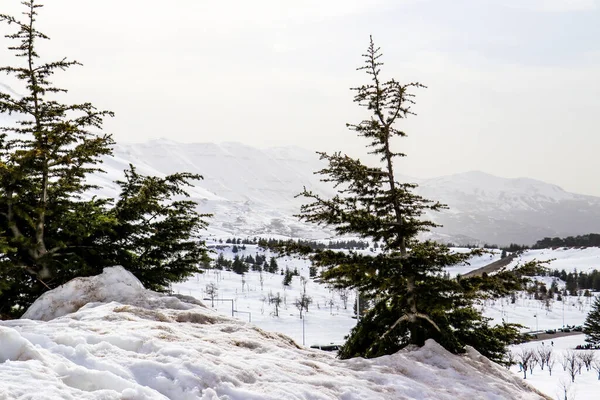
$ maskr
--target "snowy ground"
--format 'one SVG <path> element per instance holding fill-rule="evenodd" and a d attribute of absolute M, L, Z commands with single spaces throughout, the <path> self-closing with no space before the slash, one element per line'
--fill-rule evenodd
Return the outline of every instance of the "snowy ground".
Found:
<path fill-rule="evenodd" d="M 593 400 L 599 398 L 600 382 L 598 378 L 598 372 L 592 368 L 589 372 L 585 366 L 581 369 L 581 374 L 577 373 L 575 378 L 575 382 L 571 382 L 571 377 L 561 364 L 561 360 L 568 351 L 573 351 L 577 345 L 581 345 L 585 344 L 585 334 L 552 339 L 553 345 L 552 347 L 549 340 L 544 342 L 544 346 L 549 346 L 552 348 L 555 361 L 551 376 L 547 366 L 542 371 L 539 365 L 534 368 L 532 374 L 527 373 L 527 382 L 546 394 L 558 400 L 565 400 L 565 387 L 567 391 L 567 400 Z M 512 347 L 513 353 L 518 354 L 524 349 L 536 349 L 542 346 L 541 341 L 535 341 Z M 519 367 L 516 365 L 510 369 L 514 374 L 523 377 Z M 596 360 L 600 361 L 600 350 L 594 350 Z M 585 350 L 574 350 L 576 354 Z"/>
<path fill-rule="evenodd" d="M 175 292 L 202 298 L 205 294 L 206 285 L 212 282 L 219 286 L 219 297 L 235 299 L 235 308 L 252 314 L 252 322 L 266 330 L 282 332 L 291 337 L 299 344 L 303 343 L 302 322 L 299 318 L 298 311 L 293 305 L 293 300 L 300 294 L 300 278 L 294 278 L 291 288 L 284 290 L 281 275 L 263 274 L 263 291 L 260 290 L 259 274 L 251 272 L 246 275 L 246 290 L 242 292 L 241 277 L 231 272 L 224 271 L 217 274 L 213 272 L 197 276 L 187 282 L 173 286 Z M 494 323 L 509 322 L 525 325 L 524 331 L 534 331 L 560 328 L 567 325 L 582 325 L 593 301 L 592 298 L 569 296 L 564 296 L 564 301 L 539 301 L 524 293 L 519 293 L 514 303 L 508 298 L 487 301 L 482 305 L 485 315 L 492 318 Z M 305 338 L 304 343 L 308 346 L 315 344 L 342 343 L 344 337 L 356 323 L 351 306 L 355 299 L 354 293 L 349 293 L 348 309 L 344 309 L 338 293 L 314 282 L 309 282 L 307 290 L 315 301 L 305 319 Z M 523 263 L 534 259 L 541 260 L 556 259 L 549 264 L 549 268 L 571 272 L 575 267 L 579 271 L 600 268 L 595 262 L 600 256 L 600 248 L 578 249 L 560 249 L 528 250 L 515 262 Z M 451 275 L 462 274 L 483 266 L 499 259 L 501 252 L 495 251 L 472 260 L 469 265 L 453 267 L 446 269 Z M 261 300 L 269 290 L 273 293 L 280 292 L 292 300 L 278 318 L 272 315 L 272 307 Z M 281 267 L 298 268 L 301 275 L 308 277 L 308 263 L 302 260 L 287 258 L 278 260 Z M 552 379 L 547 381 L 530 380 L 535 386 L 549 395 L 555 397 L 556 382 Z M 555 340 L 556 345 L 582 344 L 583 339 L 579 336 Z M 231 314 L 231 302 L 216 302 L 214 308 L 224 315 Z M 579 389 L 577 400 L 595 399 L 588 390 Z M 258 251 L 255 246 L 247 246 L 246 251 L 237 254 L 254 254 Z M 544 281 L 549 288 L 553 277 L 538 277 L 537 280 Z M 335 304 L 332 311 L 322 305 L 328 303 L 331 298 Z M 223 251 L 227 258 L 234 257 L 229 248 Z M 248 314 L 235 314 L 241 320 L 247 320 Z M 559 281 L 559 288 L 565 284 Z"/>
<path fill-rule="evenodd" d="M 285 336 L 268 332 L 246 322 L 222 315 L 192 300 L 165 296 L 145 290 L 133 276 L 120 268 L 110 268 L 101 276 L 75 280 L 42 296 L 26 314 L 27 319 L 0 322 L 0 399 L 89 399 L 100 400 L 175 399 L 179 400 L 320 399 L 536 399 L 547 398 L 536 392 L 515 375 L 490 362 L 471 349 L 463 356 L 451 355 L 431 340 L 422 349 L 408 349 L 393 355 L 371 360 L 357 359 L 342 361 L 323 351 L 302 348 Z"/>
<path fill-rule="evenodd" d="M 218 298 L 213 308 L 225 315 L 231 316 L 232 302 L 224 299 L 233 299 L 234 316 L 245 321 L 250 321 L 265 330 L 281 332 L 291 337 L 299 344 L 311 345 L 332 343 L 341 344 L 356 322 L 352 317 L 354 313 L 353 306 L 356 299 L 355 293 L 347 292 L 348 297 L 345 304 L 338 291 L 332 290 L 307 278 L 306 292 L 313 300 L 303 321 L 299 315 L 299 311 L 294 304 L 295 300 L 300 297 L 303 289 L 300 277 L 296 276 L 292 279 L 292 283 L 289 287 L 283 286 L 283 276 L 279 274 L 249 272 L 243 276 L 244 284 L 242 286 L 242 276 L 230 271 L 213 270 L 203 274 L 198 274 L 185 282 L 173 285 L 173 292 L 193 296 L 200 299 L 206 298 L 206 286 L 212 282 L 218 287 Z M 277 260 L 279 268 L 297 269 L 301 277 L 309 278 L 309 264 L 306 260 L 289 257 L 284 257 Z M 268 302 L 269 293 L 275 296 L 278 292 L 284 301 L 276 318 L 274 306 Z M 273 254 L 269 252 L 263 253 L 252 245 L 247 245 L 245 250 L 240 250 L 237 254 L 241 256 L 254 255 L 259 252 L 270 258 Z M 230 245 L 223 252 L 226 258 L 233 259 Z M 211 300 L 204 302 L 210 306 Z M 260 281 L 262 276 L 263 281 L 262 288 Z"/>
<path fill-rule="evenodd" d="M 409 350 L 375 360 L 338 361 L 331 353 L 308 349 L 313 344 L 340 343 L 356 322 L 353 316 L 354 293 L 349 293 L 346 308 L 340 293 L 309 280 L 306 293 L 314 300 L 305 319 L 301 320 L 294 301 L 302 291 L 301 278 L 295 277 L 290 287 L 284 287 L 282 275 L 262 274 L 251 272 L 244 277 L 227 271 L 211 271 L 172 287 L 175 294 L 205 298 L 207 284 L 216 283 L 219 293 L 214 308 L 194 304 L 194 300 L 162 296 L 145 290 L 129 275 L 114 271 L 102 277 L 68 286 L 45 295 L 26 316 L 32 320 L 0 321 L 0 399 L 227 399 L 524 399 L 543 398 L 523 386 L 517 366 L 509 372 L 482 359 L 473 351 L 462 357 L 450 355 L 433 342 L 418 350 Z M 566 296 L 564 302 L 539 302 L 521 293 L 514 303 L 507 299 L 489 301 L 482 305 L 486 314 L 495 320 L 522 323 L 532 330 L 555 329 L 565 325 L 581 325 L 589 309 L 591 299 Z M 552 264 L 558 269 L 592 269 L 600 249 L 556 250 L 526 252 L 521 258 L 558 258 Z M 565 382 L 564 372 L 558 362 L 551 376 L 537 367 L 526 381 L 553 398 L 564 399 L 560 382 Z M 570 387 L 566 381 L 570 400 L 597 399 L 594 389 L 600 384 L 594 371 L 586 372 L 585 368 Z M 497 253 L 480 257 L 467 266 L 447 269 L 451 274 L 464 273 L 498 259 Z M 583 342 L 583 335 L 553 339 L 556 355 Z M 278 261 L 280 267 L 298 270 L 302 276 L 308 277 L 308 262 L 284 257 Z M 277 318 L 266 298 L 279 292 L 286 300 Z M 237 254 L 256 254 L 257 248 L 248 245 L 246 251 Z M 540 341 L 520 346 L 541 346 Z M 225 249 L 228 258 L 232 258 L 231 249 Z M 236 319 L 230 318 L 232 305 Z"/>
<path fill-rule="evenodd" d="M 595 269 L 600 271 L 600 248 L 596 247 L 578 248 L 561 248 L 549 249 L 528 250 L 514 260 L 509 266 L 513 266 L 534 260 L 542 261 L 547 260 L 553 260 L 546 266 L 550 269 L 559 271 L 564 269 L 567 272 L 572 272 L 576 269 L 579 272 L 587 272 Z"/>

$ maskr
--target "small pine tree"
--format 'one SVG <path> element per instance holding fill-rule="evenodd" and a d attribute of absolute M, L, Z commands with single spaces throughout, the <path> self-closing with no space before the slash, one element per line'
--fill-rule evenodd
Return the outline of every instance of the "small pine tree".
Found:
<path fill-rule="evenodd" d="M 592 306 L 591 310 L 588 314 L 585 321 L 584 328 L 584 332 L 586 336 L 585 341 L 593 345 L 600 345 L 600 297 L 596 297 Z"/>
<path fill-rule="evenodd" d="M 271 257 L 269 261 L 269 272 L 273 273 L 277 273 L 277 272 L 279 268 L 276 260 L 275 257 Z"/>
<path fill-rule="evenodd" d="M 292 282 L 293 276 L 294 276 L 293 272 L 286 268 L 284 275 L 283 284 L 285 286 L 290 286 Z"/>
<path fill-rule="evenodd" d="M 242 275 L 248 272 L 248 267 L 241 259 L 238 255 L 235 255 L 232 266 L 232 271 L 238 274 Z"/>

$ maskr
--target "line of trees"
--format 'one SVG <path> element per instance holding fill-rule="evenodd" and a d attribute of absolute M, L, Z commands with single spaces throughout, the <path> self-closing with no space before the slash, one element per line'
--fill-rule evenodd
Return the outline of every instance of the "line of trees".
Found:
<path fill-rule="evenodd" d="M 590 234 L 574 236 L 569 236 L 565 238 L 553 237 L 554 238 L 546 237 L 543 239 L 537 241 L 532 247 L 535 249 L 549 248 L 560 247 L 600 247 L 600 234 L 594 233 L 590 233 Z"/>
<path fill-rule="evenodd" d="M 372 246 L 366 241 L 350 239 L 348 240 L 336 240 L 324 242 L 309 240 L 298 239 L 297 242 L 301 245 L 309 247 L 313 249 L 366 249 L 370 247 L 377 248 L 379 247 L 378 243 L 374 243 Z M 286 242 L 288 242 L 284 240 L 271 238 L 267 239 L 259 239 L 255 237 L 251 238 L 238 238 L 234 237 L 225 239 L 224 243 L 238 245 L 256 245 L 261 243 L 272 246 Z M 223 239 L 219 239 L 219 243 L 223 243 Z"/>

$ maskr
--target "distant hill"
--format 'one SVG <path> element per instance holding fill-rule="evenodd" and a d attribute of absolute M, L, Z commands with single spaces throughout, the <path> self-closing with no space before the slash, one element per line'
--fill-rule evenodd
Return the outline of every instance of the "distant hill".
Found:
<path fill-rule="evenodd" d="M 93 180 L 103 186 L 100 194 L 113 195 L 118 188 L 111 182 L 120 177 L 129 163 L 136 165 L 142 173 L 166 174 L 178 171 L 201 173 L 205 177 L 192 191 L 192 195 L 200 204 L 200 210 L 215 214 L 209 231 L 214 234 L 250 235 L 271 234 L 307 238 L 324 238 L 331 233 L 300 222 L 294 216 L 304 200 L 293 198 L 305 186 L 319 193 L 330 195 L 334 192 L 330 185 L 320 182 L 319 177 L 313 173 L 323 167 L 315 152 L 295 147 L 261 149 L 237 143 L 179 143 L 167 140 L 156 140 L 139 144 L 118 144 L 115 148 L 115 158 L 107 159 L 104 166 L 108 174 L 97 175 Z M 444 226 L 429 234 L 431 238 L 462 244 L 480 242 L 503 245 L 511 243 L 532 244 L 545 237 L 579 235 L 597 231 L 600 226 L 600 198 L 566 192 L 558 186 L 527 178 L 507 179 L 480 172 L 469 172 L 424 180 L 404 178 L 419 184 L 418 194 L 449 204 L 450 210 L 432 215 L 432 219 Z"/>

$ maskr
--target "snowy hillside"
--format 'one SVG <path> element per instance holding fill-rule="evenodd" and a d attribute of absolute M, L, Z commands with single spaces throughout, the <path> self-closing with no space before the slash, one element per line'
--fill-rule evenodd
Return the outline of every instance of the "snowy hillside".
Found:
<path fill-rule="evenodd" d="M 507 268 L 512 268 L 519 264 L 523 264 L 527 262 L 535 260 L 542 261 L 550 261 L 546 266 L 548 269 L 560 271 L 564 269 L 568 273 L 577 270 L 577 272 L 588 272 L 595 269 L 600 271 L 600 248 L 596 247 L 568 248 L 564 248 L 546 249 L 538 249 L 526 250 L 508 265 Z"/>
<path fill-rule="evenodd" d="M 304 349 L 283 335 L 267 332 L 247 323 L 220 315 L 193 300 L 168 297 L 145 290 L 132 275 L 119 268 L 110 268 L 98 277 L 75 280 L 42 296 L 27 313 L 28 319 L 0 321 L 0 398 L 89 399 L 178 399 L 228 400 L 267 399 L 420 399 L 546 399 L 513 374 L 487 360 L 470 348 L 465 356 L 450 355 L 432 340 L 422 348 L 405 350 L 393 355 L 371 360 L 357 359 L 339 361 L 330 354 L 319 350 Z"/>
<path fill-rule="evenodd" d="M 439 232 L 465 235 L 477 238 L 487 243 L 504 244 L 512 243 L 531 244 L 544 237 L 565 236 L 597 232 L 600 221 L 600 198 L 596 197 L 569 193 L 557 186 L 527 178 L 505 179 L 477 171 L 420 181 L 419 193 L 426 197 L 436 199 L 449 205 L 451 209 L 435 218 L 445 226 Z"/>
<path fill-rule="evenodd" d="M 163 139 L 140 144 L 117 144 L 114 159 L 107 159 L 104 166 L 107 173 L 94 177 L 93 181 L 103 186 L 102 194 L 114 196 L 117 189 L 112 182 L 122 176 L 122 172 L 131 162 L 144 174 L 165 174 L 181 171 L 200 173 L 205 177 L 192 192 L 202 211 L 215 213 L 209 232 L 217 236 L 225 234 L 244 235 L 276 234 L 307 238 L 327 238 L 330 233 L 298 221 L 295 217 L 303 200 L 293 198 L 305 187 L 326 195 L 333 193 L 331 186 L 320 181 L 314 172 L 323 167 L 315 152 L 294 147 L 260 149 L 237 143 L 179 143 Z M 419 184 L 418 194 L 449 204 L 450 210 L 435 214 L 431 217 L 444 226 L 428 236 L 436 239 L 464 244 L 476 242 L 507 244 L 512 242 L 530 244 L 547 236 L 564 236 L 596 232 L 600 223 L 600 198 L 568 193 L 556 186 L 529 179 L 505 179 L 479 172 L 471 172 L 426 180 L 402 178 Z"/>
<path fill-rule="evenodd" d="M 224 234 L 245 235 L 279 235 L 312 238 L 321 238 L 331 235 L 321 229 L 299 222 L 293 215 L 297 213 L 303 200 L 293 198 L 305 187 L 312 189 L 318 188 L 319 192 L 333 193 L 312 173 L 323 166 L 313 152 L 293 147 L 262 150 L 237 143 L 214 144 L 210 143 L 183 144 L 166 140 L 159 140 L 146 143 L 116 146 L 113 158 L 107 158 L 103 167 L 107 173 L 94 176 L 91 181 L 102 186 L 101 195 L 114 196 L 118 189 L 112 182 L 122 176 L 122 172 L 132 162 L 141 173 L 160 175 L 183 171 L 202 174 L 204 178 L 190 191 L 192 198 L 198 202 L 200 211 L 214 214 L 208 234 L 220 236 Z"/>

